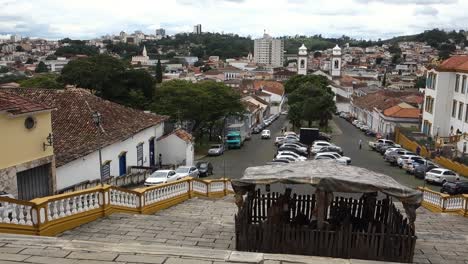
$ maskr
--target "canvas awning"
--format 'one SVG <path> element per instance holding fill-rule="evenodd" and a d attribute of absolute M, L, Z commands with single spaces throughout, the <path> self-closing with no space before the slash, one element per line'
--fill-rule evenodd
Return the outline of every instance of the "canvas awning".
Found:
<path fill-rule="evenodd" d="M 256 185 L 261 185 L 278 183 L 289 184 L 303 184 L 310 185 L 322 191 L 329 192 L 363 193 L 380 192 L 396 198 L 403 203 L 407 215 L 410 222 L 414 222 L 416 215 L 416 209 L 421 205 L 422 199 L 422 194 L 420 191 L 406 187 L 387 175 L 375 172 L 361 167 L 341 165 L 333 161 L 324 161 L 309 161 L 278 165 L 270 165 L 254 167 L 250 167 L 245 170 L 244 175 L 241 179 L 232 179 L 232 185 L 236 194 L 246 194 L 249 190 L 253 190 Z"/>

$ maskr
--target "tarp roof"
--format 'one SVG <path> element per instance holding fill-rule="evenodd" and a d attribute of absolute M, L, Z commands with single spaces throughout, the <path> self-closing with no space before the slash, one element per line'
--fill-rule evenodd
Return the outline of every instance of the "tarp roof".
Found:
<path fill-rule="evenodd" d="M 289 184 L 304 184 L 313 186 L 323 191 L 330 192 L 365 193 L 380 192 L 396 198 L 402 202 L 410 222 L 415 220 L 415 212 L 422 202 L 422 192 L 405 186 L 399 183 L 390 176 L 372 171 L 361 167 L 341 165 L 333 161 L 306 161 L 287 164 L 250 167 L 245 170 L 244 175 L 241 179 L 232 179 L 232 184 L 234 191 L 238 194 L 244 194 L 250 190 L 256 185 L 280 183 Z"/>

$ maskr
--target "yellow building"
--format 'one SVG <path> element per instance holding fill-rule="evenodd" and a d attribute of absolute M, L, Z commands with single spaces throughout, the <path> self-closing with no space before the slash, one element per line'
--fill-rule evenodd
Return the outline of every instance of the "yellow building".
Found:
<path fill-rule="evenodd" d="M 53 194 L 55 190 L 55 171 L 51 117 L 51 107 L 28 99 L 15 94 L 0 90 L 0 192 L 5 192 L 12 195 L 16 198 L 26 200 Z"/>

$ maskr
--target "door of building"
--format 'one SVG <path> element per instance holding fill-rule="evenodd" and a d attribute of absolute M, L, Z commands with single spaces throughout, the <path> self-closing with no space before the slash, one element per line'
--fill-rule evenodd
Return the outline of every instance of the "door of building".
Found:
<path fill-rule="evenodd" d="M 17 173 L 18 199 L 23 200 L 31 200 L 36 198 L 50 195 L 50 183 L 51 167 L 51 163 L 47 164 L 30 169 Z"/>
<path fill-rule="evenodd" d="M 154 150 L 155 146 L 154 143 L 154 139 L 151 139 L 149 142 L 149 150 L 150 166 L 152 166 L 150 167 L 155 166 L 155 154 Z"/>
<path fill-rule="evenodd" d="M 119 157 L 119 176 L 125 175 L 127 171 L 126 160 L 126 153 L 122 153 Z"/>

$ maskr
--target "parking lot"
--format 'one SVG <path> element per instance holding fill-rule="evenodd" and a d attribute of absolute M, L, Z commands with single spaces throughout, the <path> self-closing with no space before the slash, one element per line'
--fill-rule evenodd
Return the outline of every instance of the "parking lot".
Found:
<path fill-rule="evenodd" d="M 383 156 L 376 152 L 371 150 L 368 146 L 368 141 L 375 141 L 374 137 L 365 136 L 364 133 L 342 118 L 334 117 L 333 121 L 338 129 L 331 141 L 340 147 L 344 150 L 344 155 L 350 157 L 352 161 L 351 165 L 362 167 L 381 173 L 387 174 L 399 182 L 407 186 L 412 187 L 424 186 L 424 181 L 416 178 L 412 175 L 408 174 L 403 170 L 396 166 L 392 166 L 383 160 Z M 271 139 L 267 140 L 262 140 L 259 133 L 252 135 L 252 139 L 246 142 L 241 149 L 227 150 L 224 155 L 213 157 L 206 157 L 201 160 L 210 161 L 214 167 L 214 175 L 207 178 L 219 178 L 223 177 L 234 178 L 241 178 L 246 167 L 263 165 L 272 160 L 276 152 L 276 148 L 273 143 L 275 137 L 281 135 L 281 128 L 285 126 L 287 118 L 283 115 L 268 128 L 271 132 Z M 426 184 L 426 187 L 439 191 L 441 186 Z M 362 139 L 362 149 L 359 149 L 359 140 Z"/>

